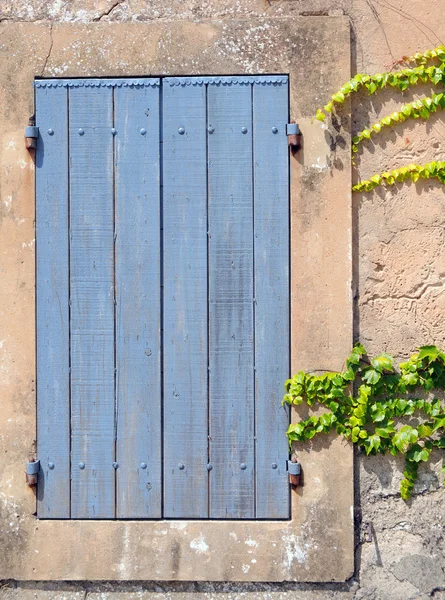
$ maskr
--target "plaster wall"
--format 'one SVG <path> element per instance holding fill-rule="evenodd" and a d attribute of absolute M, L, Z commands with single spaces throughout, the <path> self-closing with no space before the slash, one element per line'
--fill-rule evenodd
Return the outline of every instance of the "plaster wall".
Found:
<path fill-rule="evenodd" d="M 438 475 L 441 458 L 438 454 L 429 467 L 423 468 L 412 500 L 406 504 L 397 495 L 402 466 L 396 459 L 356 457 L 356 568 L 354 576 L 344 583 L 331 584 L 283 583 L 279 584 L 91 583 L 4 582 L 0 597 L 5 599 L 74 600 L 145 600 L 230 598 L 314 600 L 336 598 L 343 600 L 413 600 L 445 597 L 444 485 Z M 445 196 L 443 188 L 435 182 L 426 182 L 353 197 L 353 284 L 355 307 L 354 335 L 364 343 L 370 353 L 386 350 L 398 358 L 406 357 L 419 345 L 429 343 L 445 346 L 444 242 Z M 353 72 L 377 72 L 387 69 L 399 58 L 445 42 L 445 30 L 443 24 L 444 0 L 428 3 L 418 0 L 242 0 L 124 2 L 58 2 L 20 2 L 0 2 L 0 21 L 81 22 L 132 21 L 161 23 L 176 19 L 218 19 L 224 24 L 240 17 L 294 17 L 311 18 L 343 15 L 348 18 L 351 30 Z M 364 178 L 380 171 L 406 163 L 445 159 L 445 128 L 442 115 L 437 114 L 427 122 L 406 123 L 383 134 L 363 150 L 355 176 Z M 353 134 L 425 91 L 419 88 L 413 92 L 380 94 L 377 98 L 358 95 L 352 100 Z M 371 522 L 372 542 L 365 542 L 360 529 L 362 522 Z M 2 198 L 2 212 L 12 211 L 17 198 Z M 333 33 L 334 47 L 332 59 L 335 70 L 335 55 L 345 52 Z M 15 359 L 3 346 L 2 366 Z M 300 47 L 302 60 L 311 56 L 312 47 Z M 246 50 L 253 49 L 253 55 L 263 50 L 246 40 Z M 51 48 L 42 58 L 42 70 Z M 320 105 L 326 99 L 320 90 Z M 24 385 L 24 395 L 33 392 Z M 24 254 L 24 263 L 31 259 Z"/>

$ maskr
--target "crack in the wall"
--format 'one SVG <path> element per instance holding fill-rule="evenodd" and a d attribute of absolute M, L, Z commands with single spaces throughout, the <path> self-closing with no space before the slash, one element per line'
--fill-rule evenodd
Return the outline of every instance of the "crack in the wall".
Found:
<path fill-rule="evenodd" d="M 51 21 L 49 33 L 50 35 L 50 44 L 48 52 L 44 62 L 44 64 L 40 74 L 40 76 L 43 76 L 45 71 L 47 67 L 48 62 L 50 58 L 53 47 L 54 42 L 53 37 L 53 29 L 54 23 L 52 22 Z"/>
<path fill-rule="evenodd" d="M 422 283 L 415 287 L 412 294 L 403 294 L 397 295 L 396 293 L 392 293 L 385 295 L 373 294 L 368 298 L 362 300 L 360 304 L 363 306 L 369 303 L 377 300 L 381 301 L 392 300 L 390 301 L 405 300 L 418 300 L 422 298 L 429 289 L 445 288 L 444 282 L 439 282 L 435 283 L 424 284 Z M 382 281 L 369 277 L 368 280 L 373 280 L 379 283 Z M 415 292 L 421 288 L 417 295 Z"/>
<path fill-rule="evenodd" d="M 103 12 L 98 16 L 92 19 L 93 22 L 97 22 L 101 21 L 104 17 L 111 15 L 112 12 L 125 1 L 123 0 L 117 0 L 109 9 Z"/>

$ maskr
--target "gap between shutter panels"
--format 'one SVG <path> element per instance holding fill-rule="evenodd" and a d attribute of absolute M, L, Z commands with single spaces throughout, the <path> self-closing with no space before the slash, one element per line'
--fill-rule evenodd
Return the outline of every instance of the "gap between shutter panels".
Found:
<path fill-rule="evenodd" d="M 111 407 L 103 402 L 98 416 L 95 404 L 80 400 L 79 411 L 92 411 L 92 419 L 80 421 L 75 409 L 70 421 L 75 434 L 69 435 L 65 408 L 57 434 L 62 455 L 69 455 L 67 439 L 92 441 L 91 461 L 102 451 L 100 468 L 88 470 L 88 460 L 73 452 L 73 518 L 130 518 L 289 518 L 289 491 L 286 474 L 287 443 L 284 434 L 287 416 L 279 413 L 281 385 L 289 371 L 289 196 L 285 127 L 288 117 L 287 77 L 274 78 L 165 78 L 160 93 L 154 80 L 101 80 L 36 82 L 38 118 L 46 153 L 58 144 L 55 156 L 67 158 L 69 142 L 72 161 L 65 193 L 59 188 L 58 197 L 60 208 L 69 193 L 70 207 L 78 193 L 83 210 L 79 231 L 71 229 L 69 253 L 76 255 L 80 235 L 80 261 L 85 259 L 82 249 L 94 247 L 98 255 L 91 263 L 93 270 L 106 251 L 95 235 L 112 235 L 113 278 L 118 300 L 112 320 L 117 363 L 125 366 L 117 370 L 117 437 L 113 417 L 111 449 L 93 443 Z M 161 338 L 143 348 L 140 333 L 153 323 L 153 314 L 161 315 L 161 270 L 164 274 L 164 384 L 164 513 L 162 507 L 160 482 L 155 503 L 147 501 L 155 496 L 152 460 L 160 457 L 161 437 Z M 39 498 L 39 517 L 67 519 L 66 476 L 56 481 L 57 464 L 52 470 L 43 465 L 44 494 Z M 39 454 L 51 462 L 50 439 L 55 429 L 45 402 L 45 373 L 39 370 L 39 387 Z M 156 395 L 143 394 L 157 377 L 148 378 L 141 352 L 148 359 L 158 350 L 158 399 L 150 431 L 140 416 Z M 78 110 L 70 103 L 70 135 L 66 140 L 48 125 L 55 121 L 58 105 L 54 93 L 81 99 Z M 115 213 L 111 227 L 103 226 L 107 208 L 109 171 L 93 161 L 111 141 L 111 168 Z M 93 289 L 98 280 L 75 276 L 78 266 L 70 255 L 73 274 L 66 286 L 86 285 L 82 306 L 105 297 L 103 290 Z M 42 181 L 55 179 L 49 159 L 38 166 L 37 187 L 39 207 L 55 199 L 52 190 Z M 139 112 L 138 122 L 157 113 L 165 137 L 160 145 L 160 126 L 132 127 L 128 117 Z M 84 350 L 78 362 L 92 379 L 94 401 L 104 388 L 96 380 L 95 361 L 85 366 Z M 91 195 L 81 187 L 90 183 L 98 188 L 103 207 L 91 203 Z M 55 224 L 52 232 L 64 248 L 68 243 L 63 222 Z M 104 117 L 103 93 L 113 96 L 111 120 Z M 163 265 L 153 270 L 159 247 L 162 225 L 164 240 Z M 78 160 L 90 157 L 79 174 L 76 170 L 76 149 L 86 142 Z M 190 406 L 176 413 L 185 386 L 190 395 Z M 50 352 L 48 339 L 38 347 L 39 366 Z M 276 354 L 282 355 L 283 339 L 287 339 L 287 358 L 277 365 Z M 147 296 L 153 301 L 153 288 L 158 290 L 154 309 L 147 311 Z M 186 356 L 193 334 L 196 352 L 187 360 Z M 55 247 L 44 263 L 58 264 Z M 101 311 L 85 336 L 91 335 L 103 315 Z M 55 303 L 52 296 L 47 301 L 46 322 Z M 189 442 L 195 426 L 199 447 Z M 148 445 L 155 440 L 157 446 L 146 460 Z M 163 198 L 158 195 L 162 160 Z M 53 365 L 54 381 L 65 380 Z M 203 357 L 196 347 L 202 341 L 207 348 Z M 143 267 L 151 270 L 134 277 L 132 272 Z M 38 262 L 38 295 L 43 290 Z M 184 300 L 179 307 L 175 295 L 182 291 Z M 246 419 L 246 388 L 251 398 Z M 247 359 L 247 369 L 237 369 L 239 362 Z M 158 207 L 158 221 L 153 219 L 153 204 Z M 46 372 L 46 388 L 50 390 L 50 372 Z M 75 328 L 73 347 L 81 336 Z M 76 223 L 76 206 L 69 220 Z M 179 329 L 186 315 L 188 328 Z M 283 147 L 272 145 L 281 136 Z M 209 324 L 200 315 L 208 310 Z M 91 345 L 89 357 L 98 360 Z M 146 112 L 149 95 L 154 104 Z M 104 119 L 100 132 L 96 121 L 100 118 Z M 198 232 L 198 244 L 189 234 Z M 196 408 L 192 403 L 197 396 L 201 401 Z M 201 477 L 192 471 L 199 464 Z M 225 422 L 225 435 L 217 429 Z M 183 276 L 192 270 L 194 280 Z M 92 322 L 95 310 L 86 315 Z M 148 143 L 157 128 L 157 138 Z M 90 225 L 99 217 L 96 229 Z M 117 485 L 114 499 L 113 477 Z"/>

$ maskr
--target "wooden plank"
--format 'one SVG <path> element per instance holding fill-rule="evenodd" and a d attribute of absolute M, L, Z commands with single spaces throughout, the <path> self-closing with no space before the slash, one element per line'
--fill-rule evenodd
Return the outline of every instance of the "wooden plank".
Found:
<path fill-rule="evenodd" d="M 116 348 L 117 378 L 117 435 L 116 460 L 119 466 L 116 472 L 116 517 L 121 518 L 161 518 L 161 369 L 160 322 L 161 310 L 160 265 L 160 216 L 159 79 L 126 80 L 126 86 L 117 86 L 114 92 L 115 130 L 116 224 Z"/>
<path fill-rule="evenodd" d="M 61 86 L 56 88 L 36 87 L 36 121 L 40 129 L 36 155 L 36 270 L 37 314 L 37 451 L 41 464 L 37 494 L 38 516 L 42 518 L 70 518 L 70 425 L 69 402 L 69 339 L 68 224 L 68 120 L 66 87 Z"/>
<path fill-rule="evenodd" d="M 208 123 L 215 131 L 208 135 L 209 179 L 209 302 L 210 324 L 209 333 L 210 383 L 209 414 L 210 430 L 210 461 L 213 466 L 210 476 L 210 518 L 254 518 L 254 451 L 253 328 L 253 233 L 252 178 L 252 89 L 250 84 L 231 83 L 227 85 L 210 83 L 208 87 Z"/>
<path fill-rule="evenodd" d="M 290 518 L 290 497 L 286 461 L 289 455 L 285 433 L 289 423 L 289 412 L 281 406 L 284 381 L 289 377 L 290 361 L 289 286 L 289 183 L 286 126 L 288 119 L 288 83 L 266 83 L 262 82 L 253 84 L 254 193 L 255 299 L 255 364 L 256 496 L 256 517 L 267 519 Z"/>
<path fill-rule="evenodd" d="M 195 80 L 193 85 L 183 85 L 184 79 L 164 80 L 163 93 L 163 193 L 164 260 L 164 517 L 203 518 L 208 517 L 208 411 L 207 300 L 207 197 L 206 174 L 206 87 Z"/>
<path fill-rule="evenodd" d="M 113 518 L 115 514 L 115 472 L 112 465 L 115 457 L 114 266 L 113 142 L 111 130 L 113 126 L 112 88 L 102 85 L 99 80 L 96 88 L 91 81 L 69 88 L 70 150 L 70 230 L 71 241 L 70 264 L 71 302 L 71 399 L 72 459 L 71 514 L 73 518 Z M 78 467 L 84 463 L 84 470 Z"/>

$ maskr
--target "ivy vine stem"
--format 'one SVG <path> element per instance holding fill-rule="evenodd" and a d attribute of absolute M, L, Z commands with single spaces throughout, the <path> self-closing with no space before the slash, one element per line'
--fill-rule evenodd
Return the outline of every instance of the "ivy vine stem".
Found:
<path fill-rule="evenodd" d="M 351 189 L 355 192 L 370 192 L 376 187 L 383 184 L 389 186 L 391 186 L 398 182 L 402 182 L 409 180 L 416 183 L 420 178 L 425 179 L 430 179 L 434 178 L 440 181 L 440 183 L 445 184 L 445 161 L 433 161 L 424 165 L 410 164 L 400 168 L 374 175 L 368 180 L 361 181 Z"/>
<path fill-rule="evenodd" d="M 385 127 L 393 126 L 410 118 L 419 119 L 427 119 L 438 110 L 445 110 L 445 93 L 439 93 L 425 98 L 416 100 L 406 104 L 399 110 L 383 118 L 368 129 L 363 130 L 353 137 L 352 142 L 352 149 L 353 153 L 358 152 L 358 145 L 365 140 L 370 139 L 372 135 L 379 132 Z"/>
<path fill-rule="evenodd" d="M 430 82 L 435 85 L 440 84 L 445 85 L 445 46 L 440 46 L 435 49 L 428 51 L 422 54 L 418 53 L 419 58 L 415 59 L 416 55 L 407 58 L 408 61 L 421 62 L 419 66 L 394 72 L 386 72 L 373 75 L 361 74 L 357 74 L 345 84 L 342 87 L 339 91 L 332 95 L 331 99 L 324 107 L 317 110 L 315 118 L 320 121 L 324 121 L 327 115 L 333 111 L 336 104 L 343 104 L 346 98 L 355 92 L 364 87 L 368 90 L 369 94 L 373 94 L 382 89 L 389 86 L 400 89 L 402 91 L 413 85 Z M 440 64 L 436 65 L 426 66 L 426 62 L 431 59 L 438 59 Z"/>
<path fill-rule="evenodd" d="M 395 370 L 392 357 L 385 353 L 369 360 L 364 346 L 357 344 L 347 360 L 345 371 L 316 375 L 301 371 L 285 383 L 286 393 L 282 402 L 297 406 L 305 403 L 311 407 L 318 404 L 328 409 L 319 416 L 314 415 L 289 426 L 287 433 L 289 443 L 306 441 L 321 433 L 327 433 L 334 429 L 368 454 L 389 453 L 395 456 L 400 453 L 405 454 L 405 468 L 400 489 L 402 498 L 406 500 L 410 498 L 417 476 L 419 463 L 428 461 L 434 448 L 445 448 L 445 410 L 440 400 L 433 395 L 433 391 L 445 389 L 445 353 L 435 346 L 424 346 L 407 361 L 399 365 L 399 370 Z M 423 397 L 415 397 L 415 392 L 423 392 Z M 413 416 L 417 423 L 414 427 L 412 422 Z M 356 388 L 355 394 L 349 390 Z"/>

